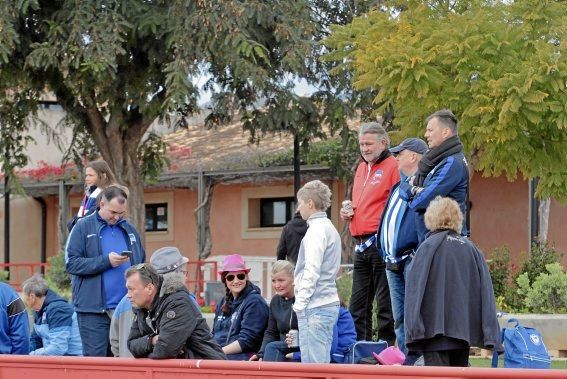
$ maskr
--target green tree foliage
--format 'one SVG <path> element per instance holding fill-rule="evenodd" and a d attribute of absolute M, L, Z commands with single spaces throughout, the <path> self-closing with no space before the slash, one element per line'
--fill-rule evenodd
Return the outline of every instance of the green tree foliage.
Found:
<path fill-rule="evenodd" d="M 139 159 L 151 164 L 151 150 L 156 147 L 154 138 L 143 139 L 150 125 L 157 119 L 184 127 L 185 116 L 194 113 L 199 92 L 192 79 L 198 77 L 209 77 L 206 88 L 213 92 L 213 111 L 207 120 L 209 126 L 221 125 L 236 110 L 246 109 L 264 99 L 284 106 L 290 97 L 290 79 L 294 73 L 305 72 L 315 42 L 313 37 L 318 26 L 313 21 L 313 10 L 307 1 L 274 0 L 269 2 L 215 1 L 206 0 L 188 1 L 149 1 L 127 0 L 104 2 L 96 0 L 71 1 L 25 0 L 12 1 L 4 0 L 0 7 L 0 69 L 3 74 L 0 83 L 0 91 L 24 89 L 23 83 L 33 83 L 33 88 L 52 91 L 68 115 L 65 124 L 74 126 L 75 141 L 91 140 L 122 183 L 130 188 L 130 217 L 140 228 L 143 224 L 143 173 L 156 173 L 156 164 L 140 171 Z M 83 144 L 68 155 L 76 157 L 92 151 L 93 145 Z M 248 116 L 247 125 L 258 125 Z M 15 79 L 8 84 L 7 77 Z"/>
<path fill-rule="evenodd" d="M 359 150 L 355 136 L 351 136 L 348 140 L 348 145 L 342 140 L 337 138 L 320 141 L 310 144 L 309 148 L 305 148 L 300 151 L 300 159 L 303 164 L 314 165 L 318 164 L 328 166 L 337 177 L 347 181 L 351 179 L 354 174 L 352 168 L 359 158 Z M 258 164 L 262 167 L 267 167 L 289 165 L 293 164 L 293 150 L 290 150 L 282 152 L 261 156 Z"/>
<path fill-rule="evenodd" d="M 461 137 L 472 156 L 474 165 L 486 175 L 506 174 L 510 180 L 520 174 L 528 178 L 540 177 L 537 195 L 567 201 L 567 52 L 567 8 L 564 1 L 554 0 L 530 1 L 455 0 L 451 1 L 399 0 L 382 2 L 384 8 L 354 19 L 351 24 L 335 28 L 325 43 L 334 51 L 326 58 L 341 63 L 335 70 L 354 69 L 354 85 L 360 89 L 371 89 L 378 92 L 374 100 L 379 112 L 394 108 L 397 124 L 402 127 L 401 137 L 423 134 L 423 120 L 430 112 L 443 108 L 450 108 L 459 116 Z"/>

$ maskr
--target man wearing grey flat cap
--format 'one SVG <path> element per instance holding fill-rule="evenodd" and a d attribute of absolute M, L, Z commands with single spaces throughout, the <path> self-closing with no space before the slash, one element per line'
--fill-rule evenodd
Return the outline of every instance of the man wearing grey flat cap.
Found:
<path fill-rule="evenodd" d="M 404 314 L 405 279 L 408 272 L 408 268 L 419 243 L 419 239 L 414 210 L 410 209 L 407 201 L 400 197 L 400 183 L 408 181 L 418 170 L 418 164 L 423 155 L 428 149 L 427 143 L 418 138 L 407 138 L 399 145 L 390 149 L 396 159 L 401 175 L 401 181 L 392 188 L 386 205 L 378 231 L 382 253 L 386 266 L 386 274 L 388 282 L 394 320 L 394 328 L 398 346 L 407 356 L 407 350 L 405 345 Z M 416 357 L 412 355 L 406 360 L 406 364 L 413 364 Z"/>
<path fill-rule="evenodd" d="M 117 306 L 111 321 L 110 334 L 110 340 L 112 353 L 116 357 L 133 357 L 127 346 L 127 342 L 134 317 L 131 303 L 126 294 L 121 300 Z M 162 247 L 154 252 L 150 259 L 150 263 L 160 275 L 165 275 L 176 274 L 177 278 L 180 279 L 179 273 L 183 275 L 183 281 L 186 274 L 186 263 L 190 260 L 184 257 L 176 247 Z M 194 295 L 190 293 L 191 300 L 197 305 Z"/>

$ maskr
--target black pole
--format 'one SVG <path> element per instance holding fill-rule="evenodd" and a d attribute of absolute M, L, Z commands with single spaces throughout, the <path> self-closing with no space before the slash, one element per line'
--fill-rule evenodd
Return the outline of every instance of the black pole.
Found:
<path fill-rule="evenodd" d="M 540 201 L 536 198 L 535 194 L 539 180 L 536 176 L 535 178 L 530 179 L 528 183 L 529 187 L 529 221 L 530 242 L 529 250 L 527 250 L 531 252 L 533 243 L 539 243 L 539 209 Z"/>
<path fill-rule="evenodd" d="M 294 196 L 296 196 L 300 188 L 301 179 L 300 178 L 300 159 L 299 155 L 300 149 L 299 138 L 297 133 L 295 133 L 294 136 L 294 149 L 293 153 L 294 177 Z"/>
<path fill-rule="evenodd" d="M 10 199 L 9 178 L 10 174 L 7 171 L 5 175 L 4 188 L 4 263 L 9 265 L 10 261 Z M 9 277 L 9 266 L 4 269 L 8 272 L 8 279 Z"/>
<path fill-rule="evenodd" d="M 47 207 L 45 199 L 41 197 L 35 197 L 34 199 L 40 204 L 41 208 L 41 235 L 40 242 L 41 240 L 40 253 L 40 259 L 41 263 L 47 263 L 46 238 L 47 240 Z M 41 268 L 41 273 L 45 275 L 45 269 L 43 265 Z"/>

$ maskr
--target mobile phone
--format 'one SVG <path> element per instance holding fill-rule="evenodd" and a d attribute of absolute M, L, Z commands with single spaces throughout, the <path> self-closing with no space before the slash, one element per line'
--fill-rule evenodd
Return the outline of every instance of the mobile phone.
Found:
<path fill-rule="evenodd" d="M 122 251 L 120 254 L 120 255 L 125 256 L 131 257 L 132 255 L 132 251 L 130 251 L 124 250 L 126 251 Z"/>

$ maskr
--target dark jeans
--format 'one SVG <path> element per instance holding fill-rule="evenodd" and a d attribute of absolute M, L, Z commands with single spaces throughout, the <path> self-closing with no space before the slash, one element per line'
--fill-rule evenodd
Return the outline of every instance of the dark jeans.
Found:
<path fill-rule="evenodd" d="M 394 331 L 394 322 L 388 284 L 385 269 L 385 264 L 380 253 L 374 244 L 362 252 L 355 253 L 354 262 L 352 292 L 349 309 L 354 321 L 357 334 L 357 340 L 373 340 L 372 319 L 372 310 L 374 299 L 377 301 L 378 339 L 386 340 L 389 346 L 393 346 L 395 342 L 396 338 Z"/>
<path fill-rule="evenodd" d="M 77 312 L 77 318 L 83 349 L 83 356 L 90 356 L 109 357 L 113 356 L 110 349 L 109 334 L 111 319 L 107 313 L 82 313 Z"/>
<path fill-rule="evenodd" d="M 423 352 L 425 366 L 441 366 L 464 367 L 468 367 L 469 363 L 469 355 L 470 351 L 469 347 L 464 349 L 458 349 L 439 351 L 427 351 Z"/>
<path fill-rule="evenodd" d="M 286 358 L 286 354 L 295 352 L 300 350 L 297 347 L 293 348 L 288 347 L 287 343 L 284 341 L 274 341 L 267 344 L 264 351 L 263 360 L 267 362 L 285 362 L 290 361 Z"/>

